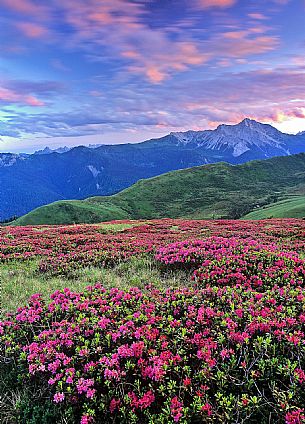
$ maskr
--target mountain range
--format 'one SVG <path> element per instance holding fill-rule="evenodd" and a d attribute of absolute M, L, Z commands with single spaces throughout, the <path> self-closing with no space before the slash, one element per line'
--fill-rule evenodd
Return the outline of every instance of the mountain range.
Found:
<path fill-rule="evenodd" d="M 177 132 L 173 132 L 163 137 L 135 144 L 105 145 L 86 147 L 63 148 L 58 152 L 48 150 L 29 155 L 6 153 L 0 154 L 0 221 L 15 215 L 20 216 L 39 206 L 58 200 L 71 199 L 83 199 L 90 196 L 114 194 L 130 186 L 139 180 L 156 176 L 171 171 L 224 161 L 234 165 L 257 159 L 266 159 L 276 156 L 284 156 L 305 152 L 305 134 L 285 134 L 268 124 L 263 124 L 246 118 L 237 125 L 220 125 L 214 130 Z"/>
<path fill-rule="evenodd" d="M 139 181 L 132 186 L 112 196 L 101 196 L 89 198 L 85 200 L 60 201 L 38 208 L 17 220 L 14 225 L 93 223 L 112 220 L 127 219 L 178 218 L 189 218 L 198 219 L 217 218 L 236 219 L 240 218 L 297 217 L 305 217 L 305 153 L 300 154 L 273 158 L 266 160 L 252 161 L 239 165 L 232 165 L 224 162 L 189 168 L 182 170 L 174 171 L 155 177 Z"/>
<path fill-rule="evenodd" d="M 52 149 L 47 146 L 44 149 L 35 151 L 34 154 L 39 155 L 55 153 L 65 153 L 72 149 L 72 147 L 65 146 L 54 149 Z M 89 148 L 97 148 L 102 146 L 102 144 L 89 144 L 89 145 L 85 147 Z"/>

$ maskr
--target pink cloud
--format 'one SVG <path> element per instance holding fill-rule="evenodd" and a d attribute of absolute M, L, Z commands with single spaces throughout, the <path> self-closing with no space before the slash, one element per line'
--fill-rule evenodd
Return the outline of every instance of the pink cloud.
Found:
<path fill-rule="evenodd" d="M 242 119 L 247 118 L 253 119 L 259 121 L 263 123 L 282 123 L 291 119 L 299 118 L 300 119 L 305 119 L 305 109 L 293 109 L 291 110 L 283 108 L 277 108 L 271 112 L 259 110 L 253 113 L 249 112 L 241 113 L 235 112 L 231 112 L 227 111 L 223 116 L 224 117 L 213 121 L 209 121 L 209 127 L 214 128 L 219 125 L 225 122 L 231 124 L 235 124 L 239 123 Z"/>
<path fill-rule="evenodd" d="M 137 51 L 132 53 L 129 51 L 122 51 L 122 56 L 133 60 L 134 64 L 128 67 L 128 71 L 133 74 L 142 74 L 151 82 L 156 84 L 160 83 L 172 75 L 173 73 L 185 71 L 191 66 L 197 66 L 203 64 L 209 60 L 210 55 L 201 53 L 196 46 L 196 45 L 189 42 L 176 43 L 172 45 L 165 39 L 161 37 L 155 49 L 153 46 L 149 55 L 144 55 L 144 49 L 141 45 L 137 46 Z M 171 54 L 168 56 L 168 48 L 171 48 Z"/>
<path fill-rule="evenodd" d="M 198 6 L 201 8 L 206 9 L 216 7 L 223 8 L 227 8 L 233 6 L 236 2 L 236 0 L 198 0 Z"/>
<path fill-rule="evenodd" d="M 238 40 L 245 37 L 247 35 L 247 31 L 241 30 L 239 31 L 230 31 L 223 33 L 223 37 L 229 39 L 236 39 Z"/>
<path fill-rule="evenodd" d="M 16 102 L 18 99 L 18 95 L 14 92 L 11 90 L 1 87 L 0 88 L 0 101 L 3 101 L 11 103 Z"/>
<path fill-rule="evenodd" d="M 145 73 L 148 79 L 153 83 L 159 83 L 163 81 L 166 77 L 166 74 L 161 72 L 157 67 L 149 66 L 146 68 L 145 69 Z"/>
<path fill-rule="evenodd" d="M 35 3 L 31 0 L 0 0 L 6 7 L 25 14 L 31 15 L 31 22 L 23 22 L 15 24 L 26 37 L 36 39 L 44 37 L 49 33 L 47 26 L 52 23 L 57 9 L 61 12 L 61 19 L 74 30 L 66 39 L 52 29 L 51 42 L 62 40 L 63 45 L 67 48 L 82 48 L 98 60 L 102 61 L 105 56 L 127 59 L 123 69 L 130 74 L 140 75 L 152 83 L 159 84 L 176 74 L 194 67 L 201 67 L 209 62 L 217 63 L 221 66 L 229 66 L 231 59 L 244 60 L 249 56 L 268 52 L 277 48 L 279 44 L 276 36 L 267 34 L 268 28 L 259 25 L 250 27 L 249 22 L 238 22 L 232 26 L 231 30 L 224 31 L 222 26 L 211 32 L 205 40 L 198 39 L 195 32 L 189 31 L 176 27 L 176 35 L 172 38 L 171 27 L 153 27 L 147 24 L 143 18 L 148 12 L 144 4 L 128 0 L 52 0 L 46 2 L 47 6 L 41 6 L 42 2 Z M 238 0 L 190 0 L 190 5 L 198 4 L 201 9 L 219 8 L 221 9 L 233 6 Z M 40 13 L 44 14 L 43 25 L 39 22 L 32 22 Z M 262 19 L 263 14 L 253 13 L 247 16 L 252 19 Z"/>
<path fill-rule="evenodd" d="M 145 24 L 142 18 L 146 11 L 140 3 L 133 3 L 121 0 L 105 1 L 90 0 L 84 3 L 79 0 L 71 1 L 67 0 L 64 5 L 66 19 L 74 28 L 76 32 L 74 39 L 75 43 L 93 44 L 109 47 L 109 54 L 125 58 L 128 62 L 125 69 L 131 74 L 141 75 L 154 84 L 159 84 L 173 75 L 193 67 L 201 66 L 215 60 L 222 66 L 229 66 L 229 59 L 246 60 L 248 56 L 266 53 L 275 49 L 279 46 L 279 39 L 274 35 L 268 35 L 269 28 L 260 25 L 254 26 L 247 22 L 242 22 L 230 31 L 223 31 L 219 28 L 203 41 L 192 37 L 192 33 L 181 33 L 177 32 L 178 36 L 174 39 L 170 37 L 166 27 L 153 28 Z M 212 7 L 225 8 L 235 4 L 237 0 L 201 0 L 197 2 L 204 10 Z M 252 18 L 261 18 L 260 14 L 252 14 Z"/>
<path fill-rule="evenodd" d="M 11 10 L 23 15 L 29 15 L 32 17 L 36 17 L 43 18 L 47 16 L 47 6 L 42 4 L 42 2 L 34 3 L 33 1 L 29 0 L 0 0 L 0 7 L 1 5 Z"/>
<path fill-rule="evenodd" d="M 30 95 L 24 98 L 25 102 L 27 105 L 36 107 L 37 106 L 43 106 L 46 104 L 35 97 Z"/>
<path fill-rule="evenodd" d="M 292 119 L 305 119 L 305 109 L 299 108 L 291 109 L 283 107 L 277 107 L 271 111 L 265 111 L 257 109 L 256 112 L 234 113 L 228 113 L 224 120 L 209 121 L 211 128 L 223 123 L 224 121 L 231 124 L 235 124 L 239 123 L 242 119 L 247 118 L 253 119 L 259 121 L 263 123 L 282 123 Z"/>
<path fill-rule="evenodd" d="M 261 25 L 256 25 L 258 26 L 253 26 L 248 29 L 249 35 L 250 33 L 257 34 L 262 34 L 268 32 L 269 28 L 265 26 Z"/>
<path fill-rule="evenodd" d="M 285 121 L 290 118 L 301 118 L 301 119 L 305 118 L 305 109 L 299 108 L 294 108 L 296 109 L 280 111 L 278 110 L 270 114 L 270 119 L 271 118 L 273 122 L 281 122 Z"/>
<path fill-rule="evenodd" d="M 134 50 L 126 50 L 128 51 L 123 51 L 121 55 L 124 57 L 132 59 L 138 59 L 140 55 L 139 54 L 139 53 Z"/>
<path fill-rule="evenodd" d="M 210 59 L 210 55 L 201 53 L 198 49 L 196 45 L 189 42 L 185 42 L 177 43 L 171 47 L 172 50 L 171 55 L 168 55 L 168 50 L 167 43 L 164 39 L 164 45 L 159 44 L 157 51 L 152 51 L 152 56 L 147 57 L 142 54 L 138 60 L 138 65 L 129 69 L 136 73 L 143 74 L 153 83 L 160 83 L 169 77 L 172 73 L 185 71 L 191 66 L 198 66 L 204 64 Z"/>
<path fill-rule="evenodd" d="M 125 69 L 131 74 L 141 75 L 154 84 L 159 84 L 175 73 L 184 71 L 191 67 L 201 65 L 206 62 L 212 54 L 202 51 L 199 47 L 199 42 L 194 40 L 186 34 L 174 40 L 167 34 L 167 28 L 152 28 L 144 23 L 142 19 L 145 10 L 141 4 L 122 0 L 102 1 L 90 0 L 84 3 L 78 0 L 64 2 L 65 20 L 73 26 L 76 32 L 73 41 L 78 44 L 86 44 L 90 41 L 96 44 L 98 50 L 99 44 L 109 48 L 109 54 L 125 58 L 128 62 Z"/>
<path fill-rule="evenodd" d="M 224 33 L 222 37 L 220 33 L 214 43 L 214 49 L 218 54 L 222 54 L 227 57 L 244 58 L 248 56 L 266 53 L 275 49 L 279 46 L 279 41 L 278 37 L 269 35 L 261 35 L 255 36 L 251 35 L 249 31 L 245 32 L 239 32 L 240 36 L 238 38 L 238 32 L 234 32 Z"/>
<path fill-rule="evenodd" d="M 48 29 L 38 24 L 29 22 L 20 22 L 22 23 L 17 23 L 16 26 L 26 37 L 31 38 L 40 38 L 46 36 L 48 33 Z"/>
<path fill-rule="evenodd" d="M 231 61 L 228 59 L 222 59 L 218 61 L 217 64 L 218 66 L 223 67 L 228 67 L 232 66 L 232 61 Z"/>
<path fill-rule="evenodd" d="M 39 106 L 44 106 L 44 103 L 37 98 L 37 97 L 30 95 L 25 95 L 19 94 L 13 90 L 2 87 L 0 87 L 0 102 L 10 104 L 18 104 L 36 107 Z"/>
<path fill-rule="evenodd" d="M 258 20 L 264 20 L 269 19 L 266 16 L 261 13 L 249 13 L 248 16 L 253 19 Z"/>
<path fill-rule="evenodd" d="M 37 9 L 37 5 L 36 5 L 29 0 L 0 0 L 0 3 L 8 8 L 20 13 L 31 14 L 36 13 Z"/>
<path fill-rule="evenodd" d="M 259 70 L 237 73 L 225 73 L 221 77 L 209 80 L 209 85 L 203 80 L 196 80 L 180 85 L 169 85 L 168 89 L 175 94 L 169 107 L 163 102 L 162 107 L 168 112 L 169 122 L 174 119 L 183 123 L 183 129 L 203 129 L 209 126 L 213 128 L 222 123 L 236 123 L 247 117 L 255 119 L 263 122 L 284 123 L 298 119 L 305 120 L 305 102 L 300 99 L 305 99 L 305 74 L 301 70 L 286 68 L 288 69 Z"/>
<path fill-rule="evenodd" d="M 292 62 L 293 64 L 299 66 L 297 67 L 305 68 L 305 57 L 303 56 L 295 56 L 292 58 Z"/>

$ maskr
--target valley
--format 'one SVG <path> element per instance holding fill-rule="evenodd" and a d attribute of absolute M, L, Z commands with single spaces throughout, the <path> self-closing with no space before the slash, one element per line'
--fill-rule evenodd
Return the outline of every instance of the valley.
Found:
<path fill-rule="evenodd" d="M 40 206 L 59 200 L 83 199 L 92 196 L 106 196 L 115 194 L 141 180 L 157 176 L 171 171 L 220 162 L 225 162 L 235 165 L 254 160 L 262 160 L 278 156 L 287 156 L 305 151 L 305 134 L 295 135 L 282 133 L 270 125 L 264 124 L 249 119 L 245 119 L 237 125 L 221 125 L 214 130 L 196 131 L 189 131 L 182 133 L 173 133 L 158 139 L 149 140 L 141 143 L 114 145 L 104 145 L 97 147 L 80 146 L 55 152 L 47 150 L 44 154 L 19 155 L 15 154 L 0 154 L 0 220 L 5 220 L 14 216 L 21 216 Z M 113 218 L 108 214 L 106 219 L 122 218 L 127 212 L 118 212 Z M 200 217 L 209 217 L 213 214 L 210 210 L 207 215 L 201 214 Z M 222 216 L 223 212 L 214 214 L 218 217 Z M 229 211 L 224 212 L 227 217 Z"/>
<path fill-rule="evenodd" d="M 139 219 L 168 218 L 223 219 L 238 219 L 259 208 L 285 199 L 291 195 L 304 194 L 305 168 L 305 154 L 294 155 L 274 158 L 261 161 L 254 161 L 235 166 L 225 163 L 206 165 L 168 173 L 154 178 L 143 180 L 115 195 L 106 197 L 94 197 L 81 201 L 60 201 L 37 209 L 13 222 L 13 225 L 92 223 L 116 219 Z M 303 211 L 302 207 L 295 211 L 294 217 L 303 217 Z"/>

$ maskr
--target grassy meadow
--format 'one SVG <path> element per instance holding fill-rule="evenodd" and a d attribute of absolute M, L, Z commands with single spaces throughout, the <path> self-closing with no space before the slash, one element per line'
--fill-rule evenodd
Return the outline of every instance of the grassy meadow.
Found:
<path fill-rule="evenodd" d="M 234 166 L 223 162 L 190 168 L 171 172 L 152 178 L 139 181 L 132 186 L 112 196 L 96 196 L 84 200 L 64 201 L 59 201 L 36 209 L 16 220 L 12 225 L 31 225 L 81 223 L 93 223 L 111 220 L 134 219 L 157 219 L 170 217 L 175 218 L 183 217 L 190 219 L 238 219 L 255 210 L 267 205 L 271 206 L 278 201 L 289 199 L 291 195 L 304 195 L 304 174 L 305 154 L 283 157 L 276 157 L 268 160 L 254 161 Z M 288 217 L 303 218 L 304 207 L 298 208 L 294 208 L 292 216 L 286 210 L 279 214 L 275 213 L 274 217 Z M 257 219 L 255 212 L 251 219 Z M 261 219 L 266 216 L 258 215 Z"/>

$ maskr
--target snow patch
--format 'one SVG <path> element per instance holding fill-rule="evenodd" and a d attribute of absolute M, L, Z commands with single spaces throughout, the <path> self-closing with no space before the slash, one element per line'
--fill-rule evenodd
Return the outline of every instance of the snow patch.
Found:
<path fill-rule="evenodd" d="M 232 153 L 234 157 L 237 157 L 250 150 L 251 149 L 244 144 L 245 143 L 240 142 L 234 146 L 233 153 Z"/>
<path fill-rule="evenodd" d="M 5 153 L 0 155 L 0 167 L 8 167 L 12 166 L 19 160 L 23 160 L 26 158 L 21 155 L 15 154 L 5 154 Z"/>
<path fill-rule="evenodd" d="M 96 169 L 93 165 L 88 165 L 87 167 L 92 174 L 95 179 L 100 173 L 100 171 Z"/>

